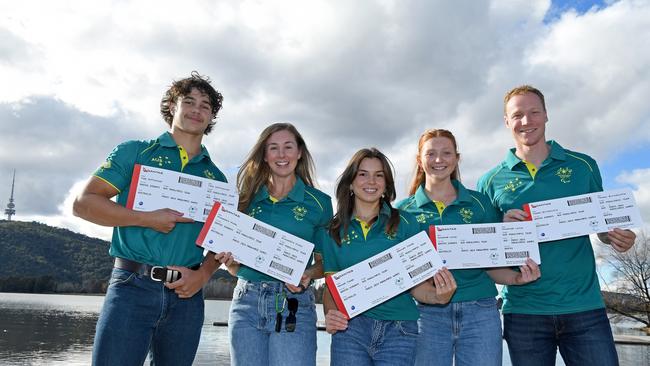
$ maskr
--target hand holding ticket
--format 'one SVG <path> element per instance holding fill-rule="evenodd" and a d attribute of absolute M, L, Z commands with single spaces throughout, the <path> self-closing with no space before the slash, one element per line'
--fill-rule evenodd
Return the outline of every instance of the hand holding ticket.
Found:
<path fill-rule="evenodd" d="M 242 213 L 223 207 L 219 202 L 215 202 L 211 211 L 196 242 L 200 246 L 216 253 L 223 252 L 232 252 L 234 260 L 258 271 L 295 286 L 299 284 L 312 253 L 314 246 L 313 244 Z"/>
<path fill-rule="evenodd" d="M 337 307 L 347 318 L 353 317 L 406 291 L 434 275 L 442 266 L 442 262 L 426 233 L 422 232 L 400 243 L 353 266 L 347 268 L 327 277 L 326 283 Z"/>
<path fill-rule="evenodd" d="M 221 201 L 224 205 L 235 208 L 238 202 L 238 194 L 235 186 L 227 183 L 170 170 L 136 164 L 134 167 L 129 194 L 126 207 L 138 211 L 153 211 L 166 208 L 178 211 L 186 218 L 204 222 L 215 201 Z"/>
<path fill-rule="evenodd" d="M 643 226 L 640 213 L 631 190 L 627 189 L 620 189 L 593 193 L 525 204 L 523 208 L 528 214 L 530 219 L 535 223 L 539 242 L 545 242 L 610 231 L 615 228 L 625 229 Z"/>

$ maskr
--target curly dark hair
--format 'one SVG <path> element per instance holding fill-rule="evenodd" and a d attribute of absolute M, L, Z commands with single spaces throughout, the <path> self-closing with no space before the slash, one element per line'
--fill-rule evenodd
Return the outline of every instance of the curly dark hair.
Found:
<path fill-rule="evenodd" d="M 195 88 L 209 97 L 212 110 L 211 122 L 204 131 L 204 134 L 208 134 L 216 123 L 217 114 L 222 107 L 223 96 L 216 90 L 212 87 L 209 77 L 200 75 L 197 71 L 192 71 L 191 76 L 177 81 L 174 81 L 170 87 L 165 93 L 160 103 L 160 113 L 167 124 L 171 127 L 173 116 L 170 110 L 170 105 L 176 102 L 179 97 L 185 96 L 191 93 L 192 88 Z"/>

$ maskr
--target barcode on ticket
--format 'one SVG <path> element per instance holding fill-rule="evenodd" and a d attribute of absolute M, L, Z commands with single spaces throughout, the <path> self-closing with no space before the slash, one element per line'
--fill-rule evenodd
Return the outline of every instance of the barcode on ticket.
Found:
<path fill-rule="evenodd" d="M 492 234 L 496 233 L 496 228 L 494 227 L 479 227 L 475 228 L 472 228 L 472 233 L 475 234 Z"/>
<path fill-rule="evenodd" d="M 202 181 L 185 177 L 179 177 L 178 182 L 178 183 L 195 186 L 200 188 L 202 185 Z"/>
<path fill-rule="evenodd" d="M 581 204 L 591 203 L 592 201 L 591 197 L 586 197 L 582 198 L 570 200 L 567 201 L 568 206 L 580 205 Z"/>
<path fill-rule="evenodd" d="M 389 253 L 388 253 L 368 263 L 371 269 L 372 268 L 373 268 L 391 259 L 392 259 L 392 255 Z"/>
<path fill-rule="evenodd" d="M 505 252 L 505 257 L 506 259 L 511 258 L 525 258 L 529 257 L 529 251 L 519 251 L 515 252 Z"/>
<path fill-rule="evenodd" d="M 276 234 L 276 232 L 260 225 L 256 224 L 254 224 L 253 229 L 254 230 L 259 232 L 263 234 L 272 238 L 274 238 Z"/>
<path fill-rule="evenodd" d="M 622 223 L 631 222 L 631 220 L 630 216 L 623 216 L 619 217 L 611 218 L 606 218 L 605 220 L 606 224 L 615 224 Z"/>
<path fill-rule="evenodd" d="M 413 270 L 409 272 L 409 276 L 412 278 L 413 278 L 419 275 L 429 269 L 433 267 L 432 266 L 431 262 L 428 262 Z"/>
<path fill-rule="evenodd" d="M 287 266 L 281 264 L 274 261 L 271 261 L 270 263 L 270 267 L 275 269 L 286 274 L 290 276 L 293 272 L 294 270 L 291 268 Z"/>

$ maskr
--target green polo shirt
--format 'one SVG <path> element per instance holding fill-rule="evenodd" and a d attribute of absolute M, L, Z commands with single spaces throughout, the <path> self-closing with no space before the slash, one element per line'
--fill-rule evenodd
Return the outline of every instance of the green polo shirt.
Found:
<path fill-rule="evenodd" d="M 504 300 L 503 313 L 535 314 L 539 315 L 572 313 L 596 309 L 604 307 L 595 266 L 594 253 L 588 236 L 577 237 L 539 244 L 541 260 L 541 277 L 537 281 L 521 286 L 505 286 L 503 293 Z M 486 193 L 494 205 L 502 214 L 511 208 L 522 209 L 522 205 L 526 203 L 602 191 L 602 179 L 596 162 L 589 156 L 564 149 L 554 141 L 549 141 L 550 154 L 533 175 L 522 160 L 516 157 L 514 148 L 509 151 L 504 161 L 484 175 L 478 182 L 479 191 Z"/>
<path fill-rule="evenodd" d="M 413 215 L 406 212 L 400 211 L 400 221 L 397 232 L 392 235 L 387 234 L 385 230 L 386 223 L 390 215 L 390 208 L 385 204 L 381 209 L 378 219 L 373 223 L 365 238 L 359 221 L 353 219 L 349 224 L 348 233 L 342 233 L 342 241 L 340 246 L 328 235 L 323 239 L 323 254 L 324 270 L 326 274 L 336 273 L 371 257 L 415 235 L 421 230 Z M 393 298 L 364 312 L 363 315 L 380 320 L 418 320 L 419 314 L 415 302 L 408 290 Z"/>
<path fill-rule="evenodd" d="M 445 225 L 474 224 L 496 222 L 500 222 L 498 214 L 486 196 L 478 192 L 466 189 L 462 184 L 456 180 L 451 181 L 457 193 L 457 198 L 440 213 L 435 204 L 427 195 L 423 186 L 419 187 L 415 194 L 398 203 L 397 207 L 414 215 L 422 230 L 428 233 L 429 225 Z M 459 269 L 451 270 L 458 287 L 450 302 L 470 301 L 490 297 L 494 297 L 497 293 L 496 287 L 493 280 L 488 276 L 484 269 Z"/>
<path fill-rule="evenodd" d="M 93 175 L 106 182 L 118 190 L 116 202 L 125 207 L 128 198 L 134 165 L 138 164 L 166 169 L 226 182 L 225 175 L 213 164 L 205 147 L 201 146 L 201 153 L 189 160 L 185 150 L 176 144 L 170 133 L 165 132 L 158 139 L 147 141 L 128 141 L 117 146 L 102 165 Z M 149 228 L 134 226 L 115 227 L 109 252 L 111 256 L 124 258 L 151 265 L 168 265 L 193 266 L 202 262 L 203 250 L 194 243 L 203 225 L 202 221 L 192 223 L 177 223 L 173 230 L 166 234 Z"/>
<path fill-rule="evenodd" d="M 314 252 L 321 253 L 320 243 L 317 239 L 317 235 L 330 221 L 333 213 L 331 199 L 328 195 L 312 187 L 306 185 L 300 177 L 296 177 L 295 185 L 286 197 L 274 203 L 271 199 L 267 187 L 262 185 L 249 205 L 246 214 L 300 238 L 315 244 Z M 278 281 L 278 280 L 241 264 L 237 277 L 250 281 Z"/>

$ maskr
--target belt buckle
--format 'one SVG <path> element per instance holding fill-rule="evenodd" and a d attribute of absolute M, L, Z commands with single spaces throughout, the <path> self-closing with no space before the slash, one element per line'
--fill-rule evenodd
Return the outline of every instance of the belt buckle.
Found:
<path fill-rule="evenodd" d="M 176 270 L 172 270 L 166 267 L 160 266 L 152 266 L 151 268 L 150 277 L 152 280 L 160 282 L 170 283 L 174 282 L 178 280 L 182 277 L 181 272 Z"/>
<path fill-rule="evenodd" d="M 164 267 L 160 266 L 152 266 L 151 269 L 150 274 L 150 278 L 155 281 L 162 282 L 166 276 L 166 271 L 168 270 Z M 158 278 L 154 277 L 157 270 L 162 270 L 164 271 L 164 275 L 163 273 L 162 278 Z"/>

